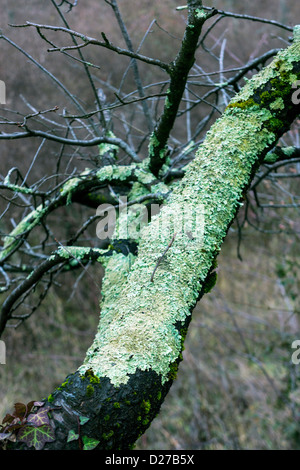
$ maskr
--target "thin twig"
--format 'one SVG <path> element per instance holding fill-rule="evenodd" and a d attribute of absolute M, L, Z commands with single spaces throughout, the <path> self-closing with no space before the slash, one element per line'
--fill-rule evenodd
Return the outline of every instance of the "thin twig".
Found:
<path fill-rule="evenodd" d="M 112 0 L 110 4 L 113 10 L 117 20 L 124 39 L 126 43 L 127 47 L 130 52 L 134 52 L 133 45 L 129 34 L 123 19 L 116 0 Z M 130 64 L 133 70 L 134 79 L 138 90 L 139 96 L 144 99 L 145 93 L 142 82 L 137 62 L 135 58 L 133 58 Z M 153 125 L 148 106 L 147 102 L 143 100 L 142 105 L 143 110 L 147 123 L 150 133 L 153 129 Z"/>
<path fill-rule="evenodd" d="M 32 26 L 36 28 L 43 29 L 48 29 L 48 30 L 65 32 L 73 36 L 78 37 L 82 39 L 83 43 L 76 46 L 57 47 L 49 49 L 48 48 L 48 52 L 52 52 L 69 50 L 81 48 L 91 44 L 92 45 L 96 45 L 107 48 L 121 55 L 129 56 L 130 58 L 139 60 L 149 64 L 157 66 L 169 73 L 171 68 L 169 64 L 157 59 L 152 58 L 115 46 L 110 42 L 104 33 L 101 33 L 103 40 L 103 42 L 95 38 L 87 36 L 83 34 L 65 27 L 54 26 L 50 25 L 43 25 L 35 23 L 27 22 L 25 24 L 20 25 L 10 24 L 10 26 L 15 27 L 28 27 Z"/>
<path fill-rule="evenodd" d="M 80 147 L 87 147 L 94 146 L 98 145 L 102 143 L 107 143 L 118 146 L 128 154 L 135 162 L 140 163 L 141 161 L 137 154 L 135 152 L 126 142 L 121 139 L 114 137 L 96 137 L 89 140 L 74 139 L 70 139 L 39 130 L 33 130 L 27 128 L 27 132 L 19 132 L 8 134 L 2 132 L 0 135 L 0 140 L 13 140 L 22 138 L 35 137 L 42 137 L 49 140 L 68 145 L 74 145 Z"/>
<path fill-rule="evenodd" d="M 283 24 L 274 20 L 270 20 L 263 18 L 248 15 L 235 13 L 222 10 L 210 7 L 203 6 L 202 8 L 205 10 L 211 11 L 212 10 L 216 10 L 216 12 L 224 17 L 231 17 L 241 19 L 264 23 L 279 27 L 288 31 L 293 31 L 293 27 Z"/>

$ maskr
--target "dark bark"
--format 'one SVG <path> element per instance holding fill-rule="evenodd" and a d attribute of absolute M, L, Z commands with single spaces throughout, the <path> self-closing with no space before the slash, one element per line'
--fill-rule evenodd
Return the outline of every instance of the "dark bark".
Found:
<path fill-rule="evenodd" d="M 159 172 L 166 161 L 167 157 L 167 143 L 174 124 L 185 88 L 189 72 L 194 64 L 195 59 L 195 55 L 203 25 L 208 18 L 217 12 L 213 9 L 210 13 L 204 14 L 204 10 L 201 10 L 202 2 L 196 1 L 190 1 L 189 4 L 187 25 L 180 49 L 174 61 L 170 67 L 170 83 L 164 109 L 162 114 L 155 128 L 151 139 L 149 152 L 150 162 L 149 166 L 150 170 L 154 175 L 158 176 Z"/>

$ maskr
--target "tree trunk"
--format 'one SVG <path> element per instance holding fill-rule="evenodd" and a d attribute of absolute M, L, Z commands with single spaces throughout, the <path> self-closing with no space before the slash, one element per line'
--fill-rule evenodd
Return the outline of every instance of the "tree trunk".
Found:
<path fill-rule="evenodd" d="M 300 79 L 300 40 L 296 36 L 294 42 L 289 48 L 278 53 L 272 63 L 251 79 L 232 100 L 221 117 L 212 127 L 192 162 L 188 165 L 185 176 L 174 190 L 159 214 L 142 231 L 137 255 L 114 254 L 106 264 L 99 326 L 94 340 L 81 367 L 74 373 L 44 401 L 44 407 L 50 406 L 51 423 L 54 429 L 55 439 L 45 444 L 44 449 L 79 449 L 85 441 L 95 440 L 96 449 L 130 449 L 156 416 L 175 377 L 182 354 L 184 340 L 195 303 L 213 286 L 215 261 L 230 225 L 243 202 L 243 198 L 256 171 L 266 154 L 289 127 L 299 112 L 299 105 L 293 98 L 293 83 Z M 182 214 L 186 207 L 199 218 L 190 231 L 177 231 L 171 223 L 163 224 L 168 217 Z M 30 448 L 26 442 L 9 443 L 9 448 Z M 70 431 L 79 432 L 78 439 L 70 440 Z"/>

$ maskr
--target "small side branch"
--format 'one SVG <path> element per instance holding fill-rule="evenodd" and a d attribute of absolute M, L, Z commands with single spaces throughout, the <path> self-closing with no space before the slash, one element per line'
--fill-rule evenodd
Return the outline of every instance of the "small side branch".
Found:
<path fill-rule="evenodd" d="M 251 21 L 263 23 L 278 27 L 287 31 L 293 31 L 293 27 L 284 24 L 276 21 L 274 20 L 269 20 L 265 18 L 262 18 L 249 15 L 241 14 L 225 11 L 220 9 L 216 9 L 211 7 L 207 7 L 203 6 L 203 9 L 210 12 L 215 9 L 215 14 L 218 14 L 224 17 L 230 17 L 239 19 L 243 19 Z"/>
<path fill-rule="evenodd" d="M 41 137 L 49 140 L 67 145 L 73 145 L 77 147 L 87 147 L 96 146 L 103 143 L 106 143 L 120 147 L 124 152 L 130 156 L 133 161 L 140 163 L 141 161 L 137 154 L 135 152 L 126 142 L 119 138 L 115 137 L 96 137 L 89 140 L 74 139 L 70 139 L 39 130 L 35 130 L 27 128 L 27 130 L 23 132 L 18 132 L 9 134 L 7 133 L 0 133 L 0 140 L 14 140 L 22 138 L 35 137 Z"/>
<path fill-rule="evenodd" d="M 38 265 L 26 278 L 26 279 L 15 288 L 4 301 L 2 306 L 0 320 L 0 336 L 1 336 L 9 319 L 11 318 L 14 304 L 18 299 L 29 291 L 43 278 L 44 274 L 51 271 L 53 267 L 57 266 L 59 264 L 72 261 L 76 263 L 81 263 L 87 260 L 100 262 L 103 261 L 104 257 L 110 254 L 111 250 L 106 250 L 87 248 L 67 247 L 66 249 L 62 246 L 47 259 Z"/>
<path fill-rule="evenodd" d="M 52 52 L 59 51 L 61 52 L 74 49 L 78 49 L 84 47 L 88 45 L 95 45 L 103 47 L 108 49 L 118 54 L 127 56 L 134 59 L 144 62 L 148 64 L 156 66 L 164 70 L 169 73 L 170 71 L 170 65 L 159 60 L 151 58 L 135 52 L 121 48 L 112 44 L 108 39 L 104 33 L 102 33 L 103 41 L 90 37 L 78 32 L 65 27 L 54 26 L 50 25 L 44 25 L 30 22 L 26 22 L 26 24 L 18 25 L 11 24 L 10 26 L 15 27 L 34 27 L 39 30 L 43 29 L 47 30 L 58 31 L 64 32 L 71 35 L 82 39 L 83 43 L 77 45 L 61 47 L 55 47 L 48 49 L 48 52 Z"/>
<path fill-rule="evenodd" d="M 176 118 L 181 101 L 183 96 L 189 73 L 195 61 L 195 53 L 198 46 L 198 42 L 202 29 L 202 27 L 206 20 L 217 13 L 214 9 L 206 14 L 202 8 L 202 2 L 198 1 L 189 1 L 189 7 L 188 20 L 180 50 L 171 67 L 170 78 L 170 84 L 163 112 L 150 140 L 149 149 L 149 168 L 152 173 L 158 176 L 159 172 L 166 161 L 167 155 L 167 143 Z"/>

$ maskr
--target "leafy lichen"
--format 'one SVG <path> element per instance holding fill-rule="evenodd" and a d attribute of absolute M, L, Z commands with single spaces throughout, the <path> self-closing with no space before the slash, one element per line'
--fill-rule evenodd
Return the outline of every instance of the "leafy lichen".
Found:
<path fill-rule="evenodd" d="M 299 60 L 299 46 L 292 45 L 288 50 L 280 52 L 275 61 L 247 82 L 243 90 L 234 98 L 222 117 L 213 125 L 199 149 L 194 160 L 187 166 L 185 175 L 180 184 L 176 186 L 167 203 L 149 225 L 143 228 L 140 239 L 138 256 L 128 272 L 126 256 L 120 254 L 113 256 L 107 265 L 103 287 L 104 297 L 101 306 L 101 318 L 96 336 L 79 371 L 83 373 L 88 368 L 92 368 L 96 376 L 107 376 L 115 386 L 128 382 L 130 375 L 139 370 L 144 371 L 153 370 L 159 375 L 163 384 L 175 376 L 183 344 L 183 335 L 179 326 L 188 324 L 192 309 L 196 302 L 226 235 L 229 226 L 242 202 L 243 192 L 249 184 L 253 170 L 259 159 L 276 141 L 282 123 L 277 111 L 281 111 L 281 93 L 285 94 L 290 83 L 294 62 Z M 179 230 L 171 246 L 157 270 L 152 283 L 151 276 L 159 257 L 164 253 L 174 234 L 174 225 L 163 223 L 173 213 L 180 215 L 183 203 L 196 213 L 201 208 L 205 218 L 191 238 L 183 230 Z M 149 152 L 158 143 L 151 139 Z M 278 84 L 279 67 L 281 80 L 284 75 L 284 84 Z M 265 90 L 270 94 L 262 96 L 263 104 L 259 97 Z M 272 113 L 270 103 L 276 103 Z M 263 88 L 271 84 L 270 90 Z"/>

